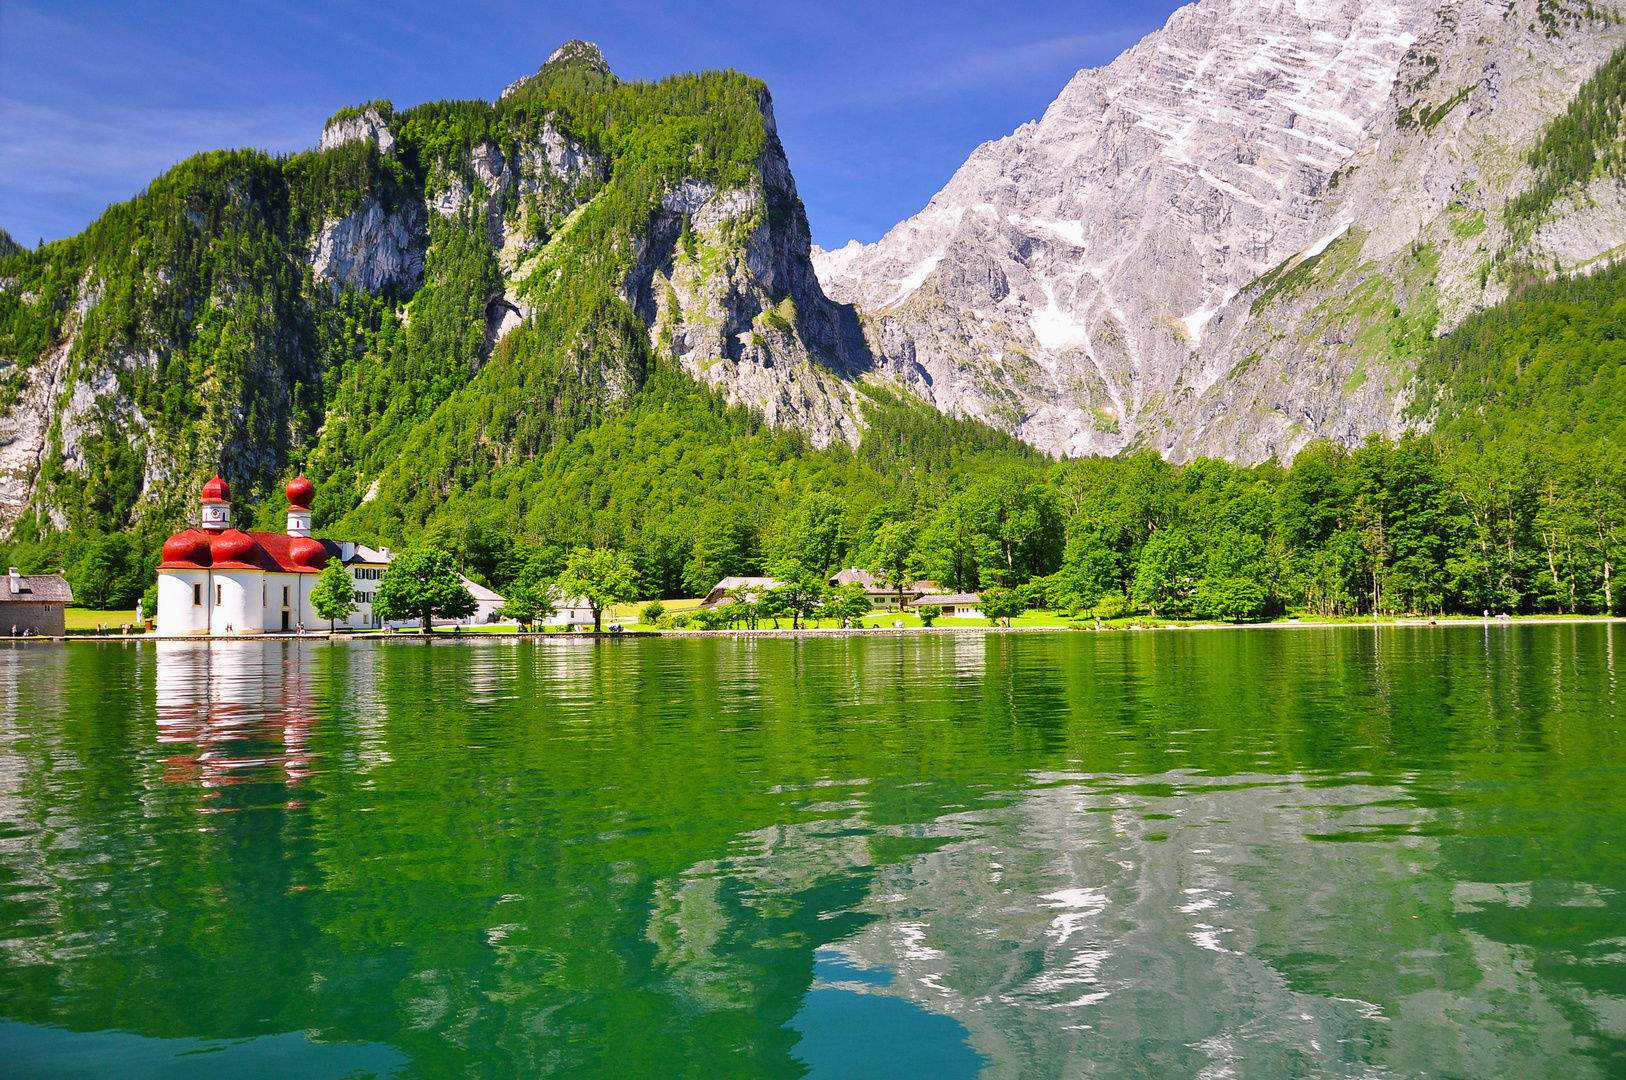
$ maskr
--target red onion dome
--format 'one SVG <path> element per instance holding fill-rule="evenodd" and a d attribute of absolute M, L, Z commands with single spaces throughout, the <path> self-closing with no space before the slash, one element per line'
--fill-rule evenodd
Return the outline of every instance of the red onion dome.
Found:
<path fill-rule="evenodd" d="M 256 548 L 256 542 L 247 534 L 239 530 L 231 529 L 222 533 L 214 539 L 209 548 L 214 564 L 229 563 L 249 563 Z"/>
<path fill-rule="evenodd" d="M 207 535 L 191 530 L 175 534 L 167 539 L 162 548 L 164 565 L 181 564 L 196 566 L 201 568 L 210 566 L 211 561 L 210 540 Z"/>
<path fill-rule="evenodd" d="M 311 507 L 315 494 L 314 484 L 305 476 L 301 475 L 288 483 L 285 489 L 286 496 L 293 507 L 307 509 Z"/>
<path fill-rule="evenodd" d="M 229 486 L 218 474 L 212 479 L 206 483 L 202 491 L 201 501 L 208 502 L 228 502 L 232 499 Z"/>
<path fill-rule="evenodd" d="M 295 566 L 318 570 L 325 566 L 328 556 L 326 548 L 320 541 L 307 537 L 296 537 L 291 540 L 289 547 L 289 558 Z"/>

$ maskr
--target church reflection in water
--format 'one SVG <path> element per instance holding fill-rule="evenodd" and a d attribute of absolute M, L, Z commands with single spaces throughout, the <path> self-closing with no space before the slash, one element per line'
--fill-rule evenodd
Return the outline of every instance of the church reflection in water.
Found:
<path fill-rule="evenodd" d="M 157 641 L 156 710 L 159 743 L 175 745 L 177 753 L 164 759 L 166 781 L 199 784 L 207 788 L 269 782 L 296 785 L 310 777 L 314 754 L 310 746 L 312 715 L 304 650 L 298 641 Z"/>

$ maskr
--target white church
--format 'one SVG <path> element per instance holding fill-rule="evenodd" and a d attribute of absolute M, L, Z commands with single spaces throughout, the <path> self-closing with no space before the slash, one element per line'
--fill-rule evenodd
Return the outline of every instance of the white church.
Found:
<path fill-rule="evenodd" d="M 311 631 L 327 629 L 327 621 L 316 615 L 309 596 L 322 570 L 332 558 L 350 570 L 357 608 L 343 625 L 356 630 L 382 627 L 371 606 L 380 580 L 393 556 L 388 549 L 376 550 L 354 542 L 317 539 L 310 536 L 315 487 L 305 476 L 296 477 L 285 489 L 289 502 L 286 533 L 243 532 L 232 527 L 231 494 L 227 482 L 217 475 L 202 488 L 200 527 L 187 529 L 166 539 L 158 572 L 156 631 L 158 636 L 245 635 L 294 631 L 303 623 Z M 480 609 L 466 623 L 492 622 L 504 597 L 465 578 L 463 583 L 476 598 Z"/>

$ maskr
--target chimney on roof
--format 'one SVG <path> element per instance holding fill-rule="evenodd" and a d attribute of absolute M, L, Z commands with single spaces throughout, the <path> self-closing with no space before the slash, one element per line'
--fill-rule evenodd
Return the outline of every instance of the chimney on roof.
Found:
<path fill-rule="evenodd" d="M 14 595 L 21 593 L 21 576 L 18 567 L 13 566 L 9 568 L 9 575 L 10 593 Z"/>

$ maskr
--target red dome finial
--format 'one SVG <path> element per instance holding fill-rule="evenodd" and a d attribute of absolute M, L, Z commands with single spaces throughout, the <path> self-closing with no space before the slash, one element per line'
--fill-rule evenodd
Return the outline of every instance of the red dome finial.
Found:
<path fill-rule="evenodd" d="M 286 485 L 285 492 L 290 504 L 301 509 L 310 509 L 316 492 L 313 483 L 301 474 Z"/>
<path fill-rule="evenodd" d="M 225 480 L 217 474 L 203 486 L 201 501 L 206 502 L 230 502 L 231 498 L 230 488 Z"/>

